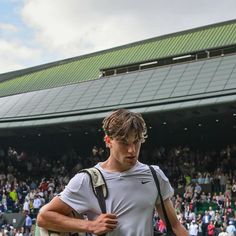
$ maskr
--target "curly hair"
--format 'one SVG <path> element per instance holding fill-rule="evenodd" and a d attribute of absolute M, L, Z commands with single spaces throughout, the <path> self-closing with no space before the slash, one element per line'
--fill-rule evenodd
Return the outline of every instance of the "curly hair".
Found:
<path fill-rule="evenodd" d="M 115 138 L 119 140 L 126 140 L 130 132 L 134 132 L 137 139 L 141 141 L 142 143 L 145 142 L 145 138 L 147 138 L 147 131 L 146 124 L 144 120 L 141 115 L 142 114 L 132 112 L 125 109 L 119 109 L 115 111 L 114 111 L 108 116 L 103 120 L 103 129 L 106 135 L 107 135 L 111 138 Z"/>

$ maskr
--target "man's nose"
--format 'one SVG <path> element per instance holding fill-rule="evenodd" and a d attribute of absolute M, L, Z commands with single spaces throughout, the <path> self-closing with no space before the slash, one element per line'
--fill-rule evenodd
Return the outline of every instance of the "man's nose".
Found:
<path fill-rule="evenodd" d="M 130 153 L 134 153 L 135 151 L 135 145 L 134 144 L 130 144 L 128 147 L 128 152 Z"/>

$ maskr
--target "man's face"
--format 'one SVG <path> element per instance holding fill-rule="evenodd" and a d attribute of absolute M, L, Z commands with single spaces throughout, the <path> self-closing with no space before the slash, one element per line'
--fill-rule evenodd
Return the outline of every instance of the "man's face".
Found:
<path fill-rule="evenodd" d="M 114 162 L 115 164 L 116 162 L 117 166 L 121 168 L 122 171 L 127 170 L 133 167 L 136 163 L 138 159 L 141 146 L 141 140 L 138 140 L 134 132 L 131 132 L 129 136 L 124 140 L 120 140 L 115 138 L 111 138 L 110 137 L 108 146 L 110 149 L 110 156 Z"/>

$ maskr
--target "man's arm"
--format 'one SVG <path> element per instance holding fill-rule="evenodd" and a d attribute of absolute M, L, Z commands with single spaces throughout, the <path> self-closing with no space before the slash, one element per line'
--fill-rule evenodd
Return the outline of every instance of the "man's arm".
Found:
<path fill-rule="evenodd" d="M 117 225 L 117 217 L 113 214 L 102 214 L 94 221 L 79 219 L 74 218 L 70 216 L 73 209 L 65 203 L 58 197 L 55 197 L 52 201 L 41 208 L 39 213 L 37 217 L 37 222 L 38 226 L 50 230 L 60 232 L 86 232 L 96 234 L 98 235 L 109 232 L 115 229 Z"/>
<path fill-rule="evenodd" d="M 164 199 L 164 204 L 168 217 L 169 220 L 172 227 L 173 231 L 176 235 L 177 236 L 189 236 L 188 232 L 185 228 L 179 221 L 176 214 L 175 210 L 170 199 L 166 199 L 165 201 Z M 165 221 L 162 209 L 161 204 L 157 204 L 156 207 L 158 214 L 163 221 Z"/>

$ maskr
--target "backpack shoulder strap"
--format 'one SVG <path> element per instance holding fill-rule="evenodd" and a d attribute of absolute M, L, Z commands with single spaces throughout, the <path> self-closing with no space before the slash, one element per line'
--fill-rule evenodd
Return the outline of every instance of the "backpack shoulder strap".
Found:
<path fill-rule="evenodd" d="M 172 227 L 169 220 L 165 207 L 161 192 L 160 185 L 155 169 L 150 165 L 149 166 L 150 169 L 155 182 L 157 190 L 158 190 L 158 194 L 160 198 L 161 202 L 161 205 L 165 221 L 166 222 L 167 232 L 173 232 Z"/>
<path fill-rule="evenodd" d="M 90 178 L 90 180 L 92 187 L 94 193 L 98 200 L 102 213 L 106 213 L 106 207 L 105 200 L 108 196 L 108 190 L 104 177 L 99 169 L 95 167 L 91 167 L 93 168 L 84 169 L 80 171 L 79 172 L 79 173 L 83 172 L 88 174 Z"/>

